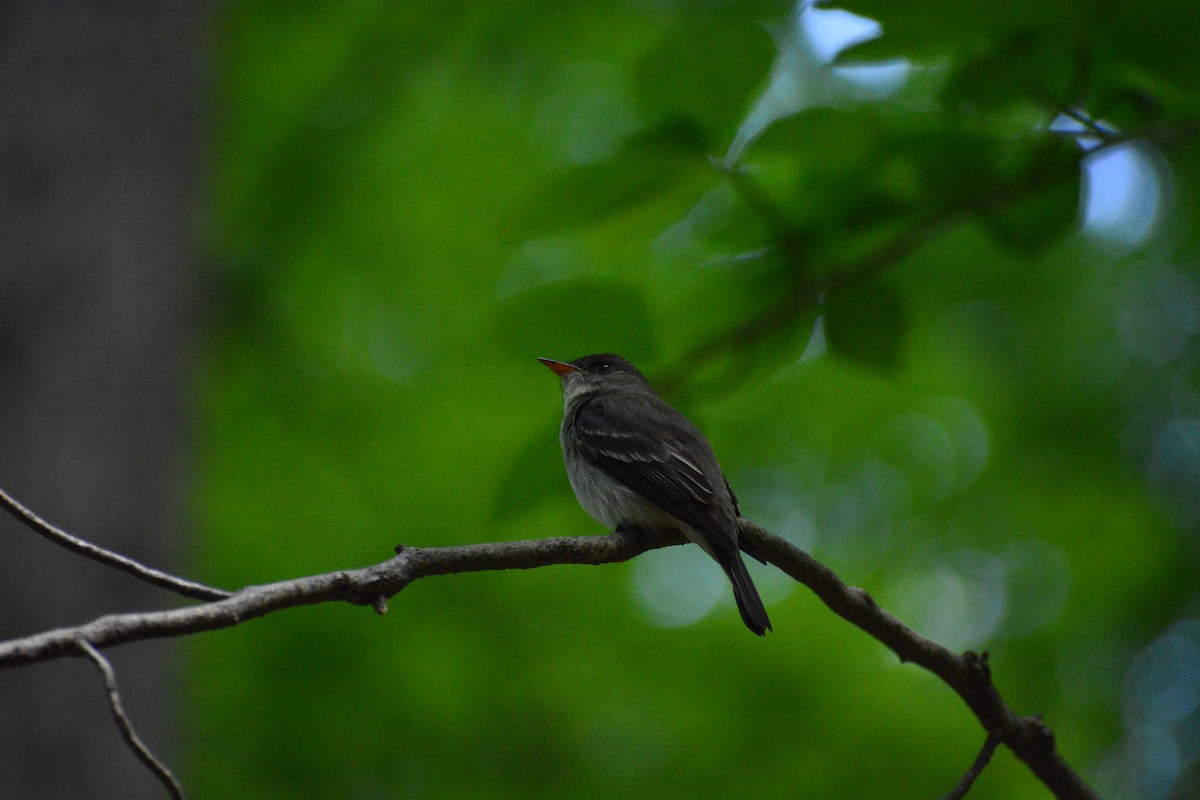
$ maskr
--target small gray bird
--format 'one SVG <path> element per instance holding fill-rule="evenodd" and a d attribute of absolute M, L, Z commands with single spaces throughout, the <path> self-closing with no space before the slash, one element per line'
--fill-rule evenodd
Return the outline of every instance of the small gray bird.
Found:
<path fill-rule="evenodd" d="M 676 529 L 702 548 L 723 568 L 732 585 L 735 599 L 744 624 L 758 636 L 771 629 L 769 618 L 738 550 L 764 561 L 739 535 L 737 501 L 705 436 L 680 412 L 660 398 L 643 375 L 628 361 L 614 354 L 594 354 L 567 363 L 544 358 L 538 360 L 561 377 L 564 396 L 564 414 L 560 437 L 568 477 L 581 506 L 594 518 L 609 528 Z"/>

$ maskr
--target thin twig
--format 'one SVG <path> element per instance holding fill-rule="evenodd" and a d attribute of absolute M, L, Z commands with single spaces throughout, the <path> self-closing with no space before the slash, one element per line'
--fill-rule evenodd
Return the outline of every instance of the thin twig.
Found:
<path fill-rule="evenodd" d="M 974 762 L 952 790 L 943 796 L 940 800 L 962 800 L 966 795 L 975 781 L 990 761 L 995 751 L 1001 742 L 1001 737 L 994 732 L 989 732 L 981 749 Z"/>
<path fill-rule="evenodd" d="M 90 642 L 82 638 L 76 641 L 77 648 L 94 663 L 101 673 L 106 690 L 112 715 L 124 739 L 140 761 L 148 767 L 162 783 L 174 800 L 184 800 L 184 789 L 169 768 L 154 756 L 137 734 L 124 710 L 116 680 L 115 672 L 106 657 Z"/>
<path fill-rule="evenodd" d="M 1142 143 L 1148 143 L 1165 147 L 1170 146 L 1182 141 L 1190 141 L 1200 134 L 1200 119 L 1189 118 L 1148 125 L 1135 131 L 1113 133 L 1094 146 L 1084 151 L 1083 159 L 1087 160 L 1103 152 L 1126 145 Z M 1091 134 L 1080 134 L 1086 136 Z"/>
<path fill-rule="evenodd" d="M 826 274 L 805 275 L 803 269 L 797 273 L 801 276 L 768 307 L 737 325 L 695 345 L 676 361 L 681 368 L 655 377 L 655 384 L 668 394 L 677 393 L 691 375 L 699 371 L 699 367 L 716 359 L 721 353 L 748 349 L 757 342 L 779 331 L 796 320 L 804 313 L 818 306 L 827 292 L 862 283 L 896 265 L 939 233 L 974 212 L 985 211 L 1022 196 L 1025 192 L 1012 195 L 998 192 L 988 198 L 975 198 L 930 212 L 890 239 L 852 263 L 842 265 Z M 769 198 L 760 197 L 757 204 L 770 203 Z"/>
<path fill-rule="evenodd" d="M 105 565 L 121 570 L 157 587 L 166 589 L 192 599 L 210 601 L 230 597 L 229 592 L 181 578 L 144 565 L 128 557 L 101 547 L 77 537 L 49 523 L 0 489 L 0 507 L 35 532 L 56 544 Z"/>
<path fill-rule="evenodd" d="M 1119 135 L 1115 129 L 1108 128 L 1082 112 L 1067 105 L 1057 105 L 1057 112 L 1081 125 L 1086 130 L 1080 131 L 1069 131 L 1078 135 L 1088 135 L 1104 141 L 1109 140 Z"/>
<path fill-rule="evenodd" d="M 1140 143 L 1170 145 L 1176 142 L 1193 138 L 1200 132 L 1200 119 L 1188 118 L 1151 124 L 1133 131 L 1124 132 L 1102 125 L 1081 112 L 1055 105 L 1056 110 L 1081 125 L 1082 129 L 1051 130 L 1050 134 L 1072 138 L 1083 147 L 1082 160 L 1086 161 L 1115 148 Z"/>
<path fill-rule="evenodd" d="M 799 232 L 780 206 L 753 175 L 742 167 L 713 160 L 711 162 L 725 177 L 731 187 L 741 199 L 757 216 L 777 242 L 781 242 L 788 251 L 789 258 L 802 259 L 803 253 L 799 246 Z"/>

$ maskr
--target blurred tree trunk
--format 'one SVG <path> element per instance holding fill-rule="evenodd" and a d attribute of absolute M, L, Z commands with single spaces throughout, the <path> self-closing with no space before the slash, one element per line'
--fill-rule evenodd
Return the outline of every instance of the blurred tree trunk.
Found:
<path fill-rule="evenodd" d="M 90 540 L 171 571 L 186 553 L 184 516 L 190 370 L 198 323 L 194 243 L 207 82 L 208 8 L 203 4 L 10 2 L 0 10 L 0 484 L 47 519 Z M 15 798 L 161 798 L 164 791 L 124 745 L 110 718 L 98 674 L 89 662 L 73 659 L 0 673 L 0 796 Z M 54 547 L 6 517 L 0 521 L 0 637 L 10 637 L 119 610 L 171 606 L 174 597 Z M 176 650 L 157 642 L 112 653 L 129 715 L 150 747 L 178 767 Z"/>

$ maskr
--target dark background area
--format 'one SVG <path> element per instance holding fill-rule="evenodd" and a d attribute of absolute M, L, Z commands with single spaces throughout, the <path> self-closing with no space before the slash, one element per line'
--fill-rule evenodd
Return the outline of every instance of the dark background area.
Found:
<path fill-rule="evenodd" d="M 0 265 L 0 482 L 46 518 L 97 543 L 163 567 L 182 569 L 192 529 L 186 514 L 192 432 L 191 391 L 200 326 L 196 238 L 210 91 L 209 10 L 205 5 L 15 3 L 0 10 Z M 159 798 L 163 790 L 125 747 L 112 723 L 98 673 L 83 660 L 65 660 L 26 670 L 8 670 L 0 684 L 0 793 L 13 798 Z M 114 612 L 160 607 L 171 599 L 124 576 L 63 552 L 6 517 L 0 524 L 0 636 L 13 637 Z M 179 647 L 168 643 L 113 654 L 130 711 L 146 738 L 169 756 L 178 757 Z"/>

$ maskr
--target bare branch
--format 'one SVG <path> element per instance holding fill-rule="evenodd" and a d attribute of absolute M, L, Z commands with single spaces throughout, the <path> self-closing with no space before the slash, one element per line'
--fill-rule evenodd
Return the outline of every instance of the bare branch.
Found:
<path fill-rule="evenodd" d="M 1124 132 L 1100 122 L 1079 109 L 1047 99 L 1047 104 L 1055 113 L 1068 118 L 1081 126 L 1076 129 L 1050 129 L 1050 133 L 1075 139 L 1084 146 L 1084 158 L 1088 159 L 1106 150 L 1130 143 L 1147 142 L 1165 146 L 1193 140 L 1200 131 L 1200 119 L 1189 117 L 1154 122 L 1133 130 Z"/>
<path fill-rule="evenodd" d="M 960 696 L 976 716 L 985 730 L 994 733 L 1058 798 L 1078 800 L 1100 800 L 1098 796 L 1062 758 L 1056 748 L 1052 732 L 1038 716 L 1020 717 L 1006 705 L 992 681 L 986 659 L 970 652 L 960 655 L 917 633 L 875 603 L 872 597 L 862 589 L 848 586 L 830 569 L 787 541 L 746 519 L 741 519 L 742 531 L 768 561 L 811 589 L 829 609 L 869 634 L 897 654 L 902 662 L 911 662 L 923 667 L 939 677 Z"/>
<path fill-rule="evenodd" d="M 418 578 L 467 572 L 533 568 L 557 564 L 600 564 L 624 561 L 652 549 L 683 543 L 679 534 L 620 531 L 609 535 L 544 539 L 429 548 L 398 547 L 396 557 L 373 566 L 248 587 L 224 599 L 193 607 L 156 612 L 109 615 L 77 627 L 63 628 L 0 643 L 0 667 L 37 662 L 74 653 L 81 639 L 102 648 L 143 639 L 171 637 L 231 626 L 285 608 L 335 601 L 371 606 L 381 612 L 389 599 Z M 986 730 L 995 734 L 1059 798 L 1097 800 L 1098 796 L 1058 754 L 1051 731 L 1038 716 L 1020 717 L 1005 704 L 993 683 L 986 659 L 972 653 L 957 654 L 917 633 L 877 605 L 866 591 L 846 585 L 834 572 L 786 540 L 743 518 L 740 527 L 764 558 L 813 591 L 834 612 L 889 647 L 903 662 L 912 662 L 932 672 L 959 694 Z"/>
<path fill-rule="evenodd" d="M 540 567 L 555 564 L 600 564 L 624 561 L 650 549 L 683 542 L 681 535 L 620 532 L 609 535 L 559 538 L 432 548 L 398 548 L 397 556 L 380 564 L 356 570 L 334 572 L 245 588 L 221 600 L 190 607 L 161 611 L 107 615 L 78 626 L 56 629 L 0 643 L 0 668 L 37 662 L 73 654 L 82 638 L 101 648 L 140 640 L 172 637 L 233 626 L 281 609 L 337 601 L 386 608 L 385 601 L 416 579 L 433 575 Z"/>
<path fill-rule="evenodd" d="M 136 755 L 155 775 L 163 784 L 172 798 L 176 800 L 184 800 L 184 790 L 169 768 L 157 759 L 136 733 L 123 707 L 113 668 L 105 656 L 84 638 L 76 642 L 78 649 L 94 663 L 101 673 L 107 693 L 112 715 L 126 742 Z"/>
<path fill-rule="evenodd" d="M 81 539 L 47 522 L 0 489 L 0 506 L 16 519 L 43 537 L 71 551 L 103 564 L 121 570 L 157 587 L 166 589 L 192 599 L 209 601 L 229 597 L 229 592 L 181 578 L 144 565 L 132 559 Z"/>
<path fill-rule="evenodd" d="M 989 732 L 981 749 L 974 762 L 955 787 L 941 798 L 941 800 L 962 800 L 970 789 L 974 782 L 986 767 L 995 751 L 1001 742 L 1000 736 L 993 732 Z"/>

